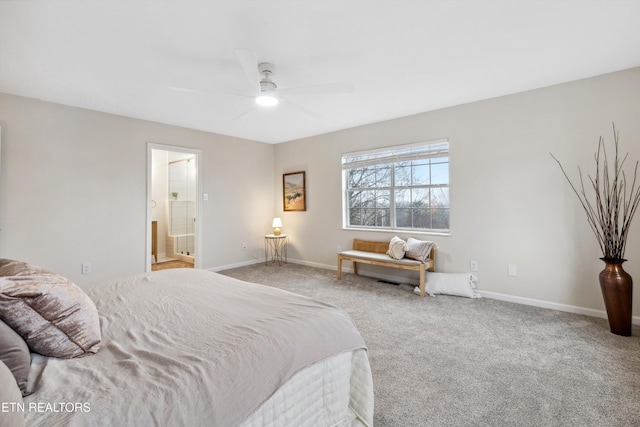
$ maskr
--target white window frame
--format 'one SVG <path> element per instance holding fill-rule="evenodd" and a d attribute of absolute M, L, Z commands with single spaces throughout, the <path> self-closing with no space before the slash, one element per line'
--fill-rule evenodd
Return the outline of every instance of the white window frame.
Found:
<path fill-rule="evenodd" d="M 412 190 L 421 189 L 445 189 L 450 196 L 450 171 L 449 142 L 447 138 L 437 140 L 386 147 L 370 150 L 346 153 L 342 153 L 342 198 L 343 228 L 353 230 L 387 231 L 450 235 L 450 199 L 449 201 L 447 219 L 448 228 L 428 228 L 396 227 L 396 191 L 406 189 Z M 348 170 L 377 165 L 390 167 L 390 186 L 363 187 L 362 190 L 372 189 L 389 192 L 389 226 L 379 225 L 355 225 L 349 224 L 350 213 L 349 200 L 349 192 L 353 190 L 348 187 Z M 438 158 L 446 158 L 447 170 L 446 184 L 441 183 L 435 184 L 431 183 L 425 184 L 396 185 L 394 169 L 396 163 L 417 160 L 435 159 Z M 430 178 L 433 177 L 430 169 Z"/>

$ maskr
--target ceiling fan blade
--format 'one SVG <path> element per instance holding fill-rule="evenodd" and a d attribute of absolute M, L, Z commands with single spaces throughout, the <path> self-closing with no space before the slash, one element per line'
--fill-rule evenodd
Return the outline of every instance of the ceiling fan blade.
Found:
<path fill-rule="evenodd" d="M 167 89 L 180 92 L 195 93 L 201 93 L 205 94 L 210 93 L 205 91 L 191 88 L 172 86 L 167 86 Z"/>
<path fill-rule="evenodd" d="M 255 51 L 248 49 L 235 49 L 236 55 L 252 87 L 259 93 L 260 91 L 260 75 L 258 69 L 257 55 Z"/>
<path fill-rule="evenodd" d="M 320 118 L 320 116 L 314 112 L 302 106 L 301 105 L 290 100 L 285 98 L 279 98 L 289 104 L 296 109 L 302 114 L 306 116 L 311 119 L 316 120 Z"/>
<path fill-rule="evenodd" d="M 354 86 L 350 83 L 331 83 L 329 84 L 324 84 L 289 88 L 277 89 L 277 92 L 286 96 L 293 95 L 305 95 L 326 94 L 349 93 L 354 92 Z"/>
<path fill-rule="evenodd" d="M 167 89 L 174 91 L 188 93 L 192 93 L 208 95 L 223 96 L 233 97 L 240 98 L 248 99 L 252 99 L 255 97 L 244 95 L 236 94 L 228 92 L 218 92 L 208 91 L 197 89 L 184 87 L 172 86 L 167 86 Z"/>
<path fill-rule="evenodd" d="M 253 108 L 248 110 L 247 110 L 229 119 L 230 122 L 236 121 L 256 111 L 255 108 Z"/>

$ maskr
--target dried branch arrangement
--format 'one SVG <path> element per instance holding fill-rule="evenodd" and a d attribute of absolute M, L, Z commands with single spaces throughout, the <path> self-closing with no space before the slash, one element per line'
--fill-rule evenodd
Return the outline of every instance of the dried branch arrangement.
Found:
<path fill-rule="evenodd" d="M 595 199 L 592 204 L 585 188 L 582 172 L 579 166 L 580 187 L 578 188 L 574 185 L 558 159 L 550 153 L 553 158 L 558 164 L 585 211 L 589 224 L 597 239 L 603 254 L 603 258 L 622 260 L 624 256 L 630 224 L 640 202 L 640 185 L 638 185 L 637 176 L 639 161 L 635 165 L 633 179 L 630 186 L 623 168 L 628 155 L 627 153 L 620 162 L 619 155 L 618 133 L 613 124 L 614 140 L 614 147 L 613 172 L 611 173 L 603 137 L 599 139 L 598 149 L 594 156 L 596 167 L 595 176 L 587 175 Z"/>

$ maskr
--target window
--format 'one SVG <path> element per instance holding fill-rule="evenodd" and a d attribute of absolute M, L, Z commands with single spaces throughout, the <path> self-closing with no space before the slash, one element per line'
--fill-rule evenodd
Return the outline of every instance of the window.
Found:
<path fill-rule="evenodd" d="M 344 225 L 348 228 L 357 228 L 443 232 L 449 232 L 449 144 L 447 139 L 435 141 L 391 147 L 368 151 L 343 154 L 342 159 L 344 197 L 343 201 Z"/>

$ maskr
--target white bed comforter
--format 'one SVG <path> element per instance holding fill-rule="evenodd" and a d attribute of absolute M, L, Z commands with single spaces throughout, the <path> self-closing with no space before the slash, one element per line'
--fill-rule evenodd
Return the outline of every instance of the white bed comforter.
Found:
<path fill-rule="evenodd" d="M 98 354 L 78 359 L 64 360 L 34 355 L 30 380 L 34 393 L 24 399 L 26 426 L 70 425 L 171 426 L 352 425 L 372 425 L 373 407 L 371 377 L 364 342 L 348 315 L 335 307 L 299 295 L 201 270 L 185 269 L 162 271 L 135 276 L 122 280 L 83 287 L 96 303 L 100 316 L 104 344 Z M 343 402 L 331 410 L 312 408 L 316 399 L 305 397 L 316 392 L 324 398 Z"/>

